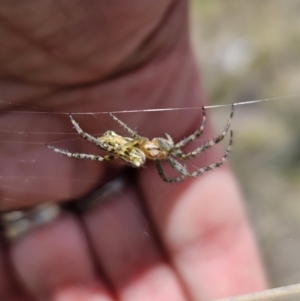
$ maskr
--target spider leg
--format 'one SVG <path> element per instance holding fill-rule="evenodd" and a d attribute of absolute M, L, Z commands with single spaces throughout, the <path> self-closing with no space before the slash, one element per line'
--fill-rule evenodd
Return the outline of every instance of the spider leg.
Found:
<path fill-rule="evenodd" d="M 174 145 L 174 142 L 172 138 L 168 133 L 164 133 L 165 136 L 167 140 L 170 144 L 170 145 Z"/>
<path fill-rule="evenodd" d="M 209 165 L 199 169 L 193 172 L 188 174 L 187 176 L 190 177 L 195 177 L 206 172 L 214 169 L 221 166 L 225 161 L 228 156 L 228 155 L 230 151 L 231 145 L 232 147 L 232 141 L 233 133 L 231 130 L 230 135 L 230 141 L 225 153 L 221 160 L 218 161 Z"/>
<path fill-rule="evenodd" d="M 139 135 L 135 132 L 137 131 L 135 131 L 130 128 L 123 122 L 114 115 L 111 113 L 108 114 L 122 127 L 132 136 L 135 138 L 139 137 Z"/>
<path fill-rule="evenodd" d="M 156 167 L 159 175 L 161 179 L 165 182 L 170 183 L 177 183 L 183 181 L 185 177 L 184 176 L 169 178 L 166 175 L 164 169 L 160 160 L 155 160 Z M 182 167 L 184 168 L 183 165 Z"/>
<path fill-rule="evenodd" d="M 90 142 L 91 142 L 100 148 L 105 150 L 101 143 L 98 139 L 87 133 L 82 130 L 79 125 L 74 119 L 70 113 L 69 115 L 70 119 L 75 129 L 81 137 Z"/>
<path fill-rule="evenodd" d="M 80 153 L 72 153 L 66 150 L 61 149 L 45 144 L 48 148 L 55 152 L 66 156 L 69 157 L 80 159 L 86 159 L 96 161 L 104 161 L 111 160 L 117 158 L 113 155 L 107 155 L 103 157 L 96 155 Z"/>
<path fill-rule="evenodd" d="M 188 174 L 189 174 L 184 165 L 183 165 L 170 156 L 169 155 L 166 159 L 171 166 L 182 175 L 184 176 L 188 176 Z"/>
<path fill-rule="evenodd" d="M 164 171 L 161 161 L 157 160 L 155 161 L 158 172 L 162 180 L 169 183 L 179 182 L 183 181 L 186 177 L 195 177 L 213 169 L 221 166 L 225 161 L 228 156 L 230 149 L 232 145 L 232 139 L 233 133 L 231 130 L 230 135 L 230 141 L 226 151 L 224 155 L 221 160 L 199 169 L 191 173 L 188 172 L 184 166 L 171 157 L 168 157 L 167 160 L 170 165 L 182 175 L 179 177 L 171 178 L 167 178 Z"/>
<path fill-rule="evenodd" d="M 231 124 L 232 119 L 234 114 L 234 104 L 232 104 L 231 109 L 230 117 L 229 118 L 226 125 L 225 126 L 223 132 L 216 137 L 214 138 L 210 141 L 192 151 L 188 153 L 176 152 L 176 151 L 172 154 L 181 159 L 186 160 L 193 158 L 205 150 L 210 148 L 216 144 L 223 140 L 227 133 Z M 231 136 L 232 138 L 232 133 Z"/>
<path fill-rule="evenodd" d="M 203 132 L 205 127 L 206 119 L 206 112 L 204 106 L 202 108 L 202 123 L 199 129 L 189 136 L 180 141 L 174 145 L 174 149 L 178 149 L 184 146 L 190 142 L 193 141 L 200 136 Z"/>

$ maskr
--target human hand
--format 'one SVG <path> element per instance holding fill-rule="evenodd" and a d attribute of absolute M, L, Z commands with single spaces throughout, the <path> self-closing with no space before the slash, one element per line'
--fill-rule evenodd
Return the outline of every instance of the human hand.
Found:
<path fill-rule="evenodd" d="M 1 104 L 6 113 L 1 115 L 1 129 L 12 128 L 9 138 L 22 143 L 4 143 L 1 148 L 1 191 L 0 210 L 5 211 L 34 206 L 43 202 L 60 202 L 70 199 L 81 199 L 97 186 L 120 174 L 120 169 L 126 168 L 131 175 L 133 169 L 117 162 L 93 162 L 70 159 L 51 152 L 43 144 L 63 140 L 63 144 L 54 145 L 78 152 L 95 153 L 95 148 L 82 139 L 67 139 L 46 133 L 74 132 L 66 114 L 19 114 L 10 111 L 25 109 L 54 112 L 96 112 L 169 107 L 201 106 L 205 103 L 193 57 L 191 53 L 187 33 L 186 1 L 126 1 L 118 4 L 113 1 L 39 2 L 33 0 L 20 3 L 0 2 L 1 30 Z M 78 216 L 66 211 L 55 222 L 31 231 L 7 247 L 0 245 L 0 300 L 34 300 L 38 299 L 58 301 L 121 300 L 207 300 L 262 289 L 265 283 L 253 237 L 242 206 L 242 198 L 230 169 L 226 166 L 179 184 L 170 185 L 161 181 L 152 162 L 147 162 L 146 168 L 140 168 L 121 190 L 100 199 L 101 203 Z M 150 138 L 168 131 L 176 141 L 199 128 L 201 117 L 199 110 L 183 112 L 123 114 L 121 118 L 131 127 L 138 126 L 139 134 Z M 75 115 L 82 128 L 89 133 L 100 133 L 108 129 L 118 129 L 118 125 L 106 115 Z M 207 165 L 223 156 L 223 151 L 217 145 L 202 156 L 198 156 L 189 167 Z M 203 137 L 214 137 L 213 129 L 208 124 Z M 43 134 L 19 135 L 19 131 L 29 133 L 38 132 Z"/>

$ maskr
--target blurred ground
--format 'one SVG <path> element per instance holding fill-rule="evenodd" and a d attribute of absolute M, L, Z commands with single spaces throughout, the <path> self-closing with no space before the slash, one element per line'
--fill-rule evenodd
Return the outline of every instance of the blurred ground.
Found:
<path fill-rule="evenodd" d="M 190 5 L 192 38 L 195 52 L 201 71 L 204 88 L 211 104 L 239 102 L 257 99 L 277 97 L 300 93 L 300 0 L 225 0 L 193 0 Z M 246 206 L 258 239 L 266 269 L 272 286 L 280 286 L 300 282 L 300 108 L 300 97 L 290 98 L 237 107 L 233 125 L 234 133 L 234 149 L 230 158 L 247 200 Z M 229 108 L 212 109 L 214 123 L 221 129 L 229 113 Z"/>

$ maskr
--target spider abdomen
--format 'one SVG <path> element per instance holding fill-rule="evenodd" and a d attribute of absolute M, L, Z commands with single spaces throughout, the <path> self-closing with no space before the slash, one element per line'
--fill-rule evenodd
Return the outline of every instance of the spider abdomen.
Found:
<path fill-rule="evenodd" d="M 119 157 L 134 167 L 140 167 L 145 164 L 146 158 L 145 154 L 142 151 L 135 147 L 131 148 L 132 149 L 125 148 L 119 152 Z"/>
<path fill-rule="evenodd" d="M 115 156 L 120 158 L 135 167 L 139 167 L 143 165 L 146 161 L 146 157 L 144 153 L 139 149 L 135 147 L 136 141 L 132 138 L 122 136 L 118 134 L 113 131 L 106 131 L 102 136 L 98 138 L 99 141 L 103 150 L 113 153 Z"/>

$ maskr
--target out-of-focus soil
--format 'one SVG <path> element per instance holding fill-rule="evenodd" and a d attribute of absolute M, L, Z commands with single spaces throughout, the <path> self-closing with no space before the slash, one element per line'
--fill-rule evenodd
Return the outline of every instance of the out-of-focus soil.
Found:
<path fill-rule="evenodd" d="M 296 0 L 243 0 L 193 0 L 190 4 L 191 33 L 195 54 L 198 61 L 204 88 L 211 104 L 226 104 L 251 100 L 285 96 L 300 93 L 300 1 Z M 234 137 L 234 147 L 229 159 L 237 175 L 247 200 L 246 206 L 258 240 L 263 258 L 272 286 L 280 286 L 300 282 L 300 114 L 300 97 L 282 98 L 277 100 L 236 107 L 236 112 L 233 123 Z M 228 116 L 230 107 L 211 109 L 212 119 L 217 129 L 221 130 Z"/>

